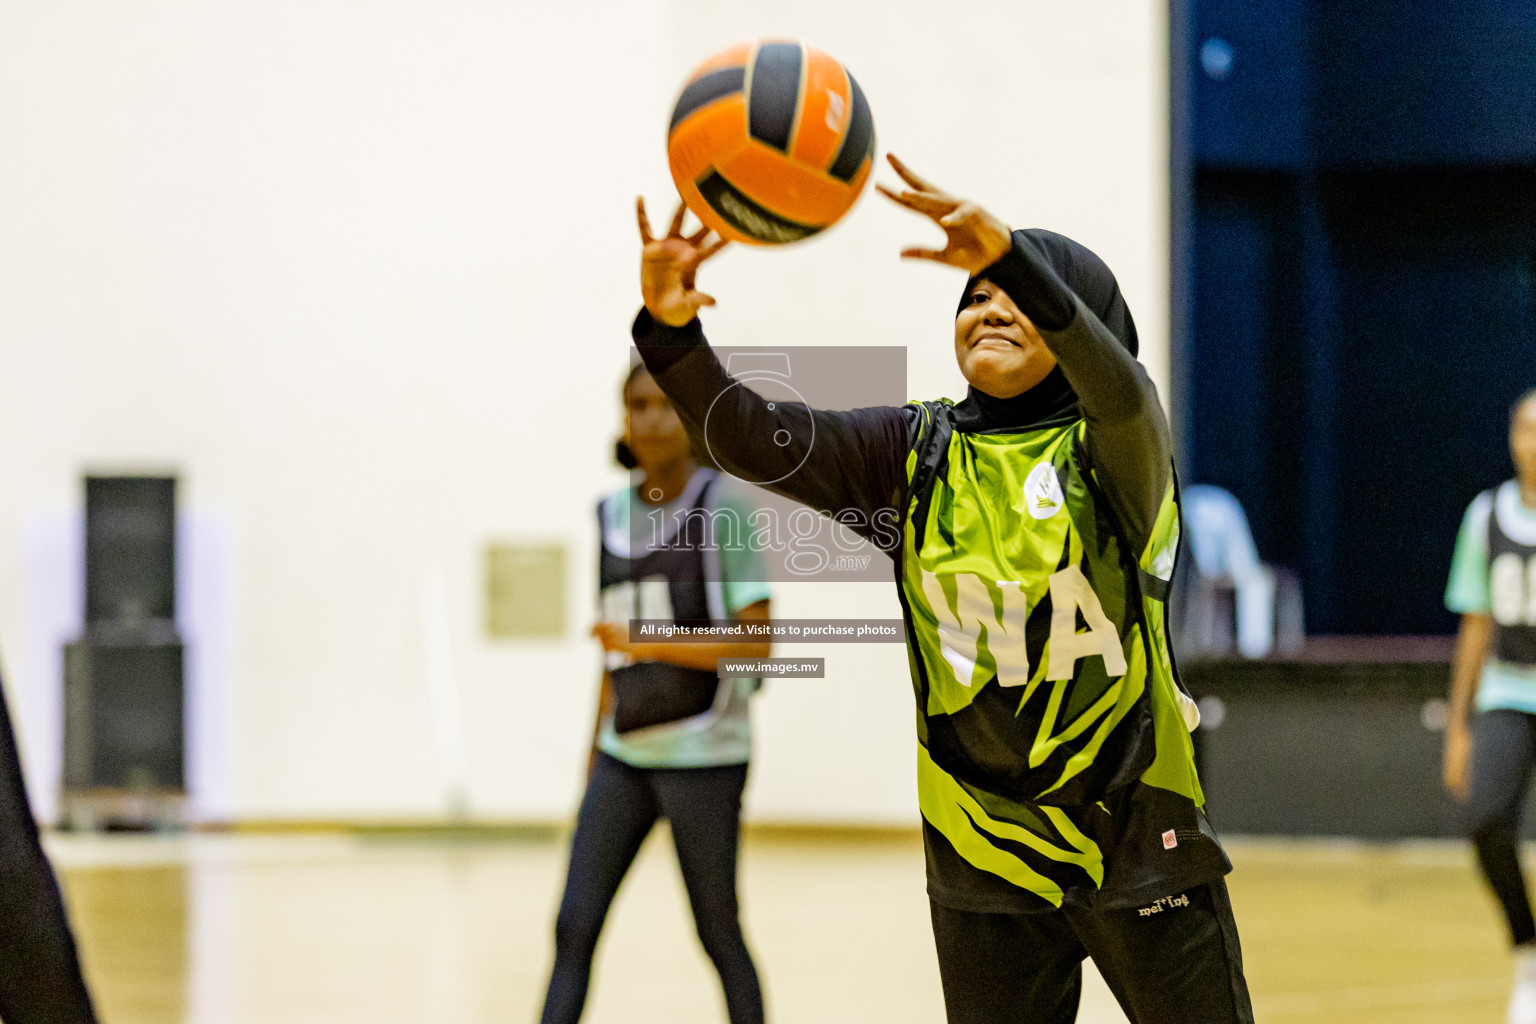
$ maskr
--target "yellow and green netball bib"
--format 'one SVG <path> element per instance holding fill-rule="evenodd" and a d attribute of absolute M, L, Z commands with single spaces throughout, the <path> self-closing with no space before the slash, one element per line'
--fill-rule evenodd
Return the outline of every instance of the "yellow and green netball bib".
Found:
<path fill-rule="evenodd" d="M 1163 605 L 1178 538 L 1178 508 L 1171 484 L 1145 551 L 1128 552 L 1086 464 L 1082 422 L 1015 433 L 971 433 L 954 430 L 950 403 L 922 403 L 920 434 L 907 459 L 908 498 L 901 581 L 920 722 L 919 783 L 921 812 L 966 861 L 1058 905 L 1065 888 L 1103 885 L 1103 852 L 1093 838 L 1109 797 L 1137 781 L 1166 791 L 1193 814 L 1203 800 L 1194 774 L 1188 701 L 1177 688 L 1164 630 Z"/>

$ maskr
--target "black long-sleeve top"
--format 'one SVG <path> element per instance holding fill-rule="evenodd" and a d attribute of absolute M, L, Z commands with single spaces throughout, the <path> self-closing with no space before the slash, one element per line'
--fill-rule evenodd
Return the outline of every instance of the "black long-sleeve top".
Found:
<path fill-rule="evenodd" d="M 769 488 L 823 512 L 858 509 L 869 523 L 880 509 L 906 509 L 905 457 L 915 438 L 918 411 L 913 406 L 864 408 L 845 411 L 809 410 L 795 402 L 770 404 L 747 387 L 737 387 L 709 347 L 698 318 L 676 329 L 656 321 L 642 308 L 631 333 L 650 372 L 676 408 L 695 445 L 702 452 L 705 415 L 712 421 L 708 448 L 724 470 L 748 479 L 779 480 Z M 1036 325 L 1078 399 L 1088 455 L 1115 518 L 1136 555 L 1145 549 L 1170 479 L 1170 432 L 1153 384 L 1143 367 L 1084 303 L 1055 278 L 1051 284 L 1071 299 L 1074 312 L 1059 330 L 1041 325 L 1052 320 L 1043 310 L 1033 316 L 1029 298 L 1039 293 L 1040 262 L 1028 260 L 1017 237 L 1012 250 L 983 274 L 1009 294 Z M 1015 399 L 997 399 L 974 390 L 956 408 L 956 429 L 977 432 L 1010 432 L 1030 428 L 1028 393 Z M 783 448 L 768 441 L 782 428 L 794 439 L 815 437 L 808 453 L 796 440 Z"/>

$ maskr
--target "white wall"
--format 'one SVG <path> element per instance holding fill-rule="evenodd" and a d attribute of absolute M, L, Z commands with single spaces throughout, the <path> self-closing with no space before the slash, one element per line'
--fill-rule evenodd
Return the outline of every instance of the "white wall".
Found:
<path fill-rule="evenodd" d="M 950 190 L 979 199 L 1011 223 L 1058 228 L 1096 248 L 1116 270 L 1135 311 L 1153 377 L 1166 381 L 1166 15 L 1162 0 L 721 3 L 717 0 L 617 0 L 554 5 L 463 0 L 141 0 L 14 0 L 0 8 L 0 633 L 35 799 L 47 810 L 57 772 L 57 657 L 61 564 L 85 469 L 175 467 L 213 563 L 196 578 L 226 621 L 198 626 L 218 649 L 193 680 L 212 736 L 199 751 L 200 806 L 210 818 L 401 818 L 442 812 L 415 581 L 423 558 L 445 570 L 476 815 L 551 820 L 571 813 L 590 724 L 596 657 L 585 635 L 593 572 L 591 500 L 622 479 L 607 463 L 636 292 L 632 197 L 643 190 L 659 212 L 670 206 L 663 137 L 671 102 L 691 66 L 726 44 L 767 34 L 805 38 L 847 63 L 870 98 L 880 143 Z M 949 341 L 959 274 L 897 260 L 896 251 L 937 233 L 870 193 L 840 228 L 788 252 L 736 249 L 707 268 L 703 283 L 722 303 L 705 321 L 718 341 L 909 345 L 912 395 L 959 394 Z M 828 647 L 829 681 L 774 684 L 760 701 L 751 813 L 776 820 L 913 821 L 911 706 L 900 647 Z M 482 636 L 480 550 L 489 539 L 560 539 L 573 554 L 572 633 L 563 643 L 493 644 Z M 778 614 L 898 615 L 888 586 L 781 588 Z"/>

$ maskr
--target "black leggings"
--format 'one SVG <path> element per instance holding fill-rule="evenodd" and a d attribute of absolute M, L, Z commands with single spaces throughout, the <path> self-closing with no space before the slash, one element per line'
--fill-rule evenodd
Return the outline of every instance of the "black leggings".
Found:
<path fill-rule="evenodd" d="M 556 922 L 555 962 L 541 1018 L 542 1024 L 576 1024 L 583 1009 L 596 945 L 610 904 L 642 843 L 659 817 L 668 819 L 700 940 L 721 978 L 730 1024 L 761 1024 L 765 1016 L 757 974 L 740 928 L 735 884 L 741 799 L 747 773 L 747 764 L 691 769 L 638 769 L 598 752 L 578 816 L 565 891 Z"/>
<path fill-rule="evenodd" d="M 1471 790 L 1464 809 L 1467 828 L 1475 847 L 1481 871 L 1502 906 L 1514 946 L 1536 942 L 1536 926 L 1519 862 L 1519 834 L 1521 811 L 1536 761 L 1536 715 L 1510 710 L 1492 710 L 1479 714 L 1474 727 Z"/>
<path fill-rule="evenodd" d="M 0 695 L 0 1019 L 7 1024 L 94 1024 L 95 1018 L 56 880 L 42 848 L 26 796 L 15 740 L 3 699 Z"/>

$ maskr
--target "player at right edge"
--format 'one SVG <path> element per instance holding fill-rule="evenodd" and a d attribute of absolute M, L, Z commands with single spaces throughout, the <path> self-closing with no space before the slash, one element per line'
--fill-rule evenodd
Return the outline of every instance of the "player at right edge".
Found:
<path fill-rule="evenodd" d="M 1445 742 L 1444 777 L 1446 788 L 1460 802 L 1482 874 L 1504 912 L 1514 953 L 1514 980 L 1507 1016 L 1508 1024 L 1536 1024 L 1536 926 L 1519 861 L 1520 814 L 1536 762 L 1536 390 L 1526 392 L 1511 408 L 1509 442 L 1517 477 L 1477 496 L 1466 511 L 1456 544 L 1446 598 L 1446 607 L 1462 616 L 1453 663 L 1449 719 Z M 1477 711 L 1475 728 L 1468 720 L 1474 703 Z"/>

